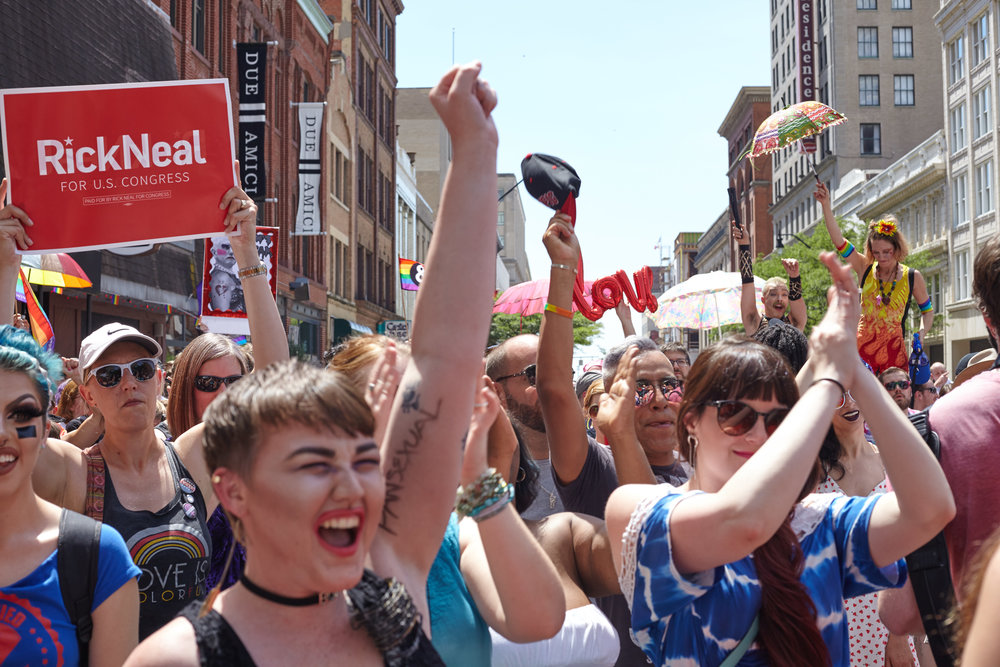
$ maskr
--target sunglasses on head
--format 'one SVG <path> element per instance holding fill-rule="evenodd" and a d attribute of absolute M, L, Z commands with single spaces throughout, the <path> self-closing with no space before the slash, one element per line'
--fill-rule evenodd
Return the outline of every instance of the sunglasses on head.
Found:
<path fill-rule="evenodd" d="M 679 402 L 683 395 L 683 387 L 680 381 L 673 377 L 667 376 L 653 382 L 646 380 L 637 380 L 635 384 L 636 388 L 636 394 L 635 399 L 637 408 L 638 407 L 647 405 L 653 401 L 655 394 L 655 387 L 659 387 L 660 391 L 666 400 L 674 402 Z"/>
<path fill-rule="evenodd" d="M 742 401 L 734 400 L 707 401 L 705 405 L 717 407 L 717 418 L 719 426 L 724 433 L 734 436 L 744 435 L 754 427 L 758 417 L 762 417 L 764 421 L 765 432 L 770 437 L 790 411 L 788 408 L 776 408 L 766 413 L 760 413 Z"/>
<path fill-rule="evenodd" d="M 208 375 L 199 375 L 194 378 L 194 386 L 196 390 L 207 393 L 211 393 L 217 391 L 224 382 L 227 387 L 243 377 L 241 374 L 223 377 Z"/>
<path fill-rule="evenodd" d="M 537 368 L 536 364 L 531 364 L 526 367 L 520 372 L 496 378 L 495 382 L 499 382 L 514 378 L 515 377 L 524 376 L 528 382 L 530 386 L 535 386 L 536 380 L 536 372 Z"/>
<path fill-rule="evenodd" d="M 105 364 L 91 370 L 90 375 L 94 377 L 101 386 L 107 388 L 113 388 L 121 382 L 124 369 L 128 369 L 131 374 L 137 381 L 144 382 L 154 377 L 158 364 L 157 360 L 150 358 L 143 358 L 124 364 Z"/>
<path fill-rule="evenodd" d="M 887 390 L 892 391 L 898 388 L 904 390 L 910 388 L 910 382 L 907 380 L 899 380 L 901 381 L 896 381 L 885 383 L 884 386 Z"/>

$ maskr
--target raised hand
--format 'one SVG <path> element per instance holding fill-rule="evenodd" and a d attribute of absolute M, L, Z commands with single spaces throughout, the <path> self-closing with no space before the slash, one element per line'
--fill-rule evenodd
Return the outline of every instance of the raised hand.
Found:
<path fill-rule="evenodd" d="M 497 104 L 497 95 L 486 81 L 478 78 L 483 66 L 479 61 L 468 64 L 453 67 L 430 92 L 429 99 L 445 125 L 456 147 L 465 145 L 469 141 L 485 140 L 496 146 L 498 142 L 497 131 L 490 114 Z"/>
<path fill-rule="evenodd" d="M 740 244 L 744 244 L 749 242 L 744 240 L 746 236 L 745 228 L 741 226 L 737 226 L 735 220 L 731 220 L 731 227 L 732 237 Z"/>
<path fill-rule="evenodd" d="M 557 213 L 550 220 L 542 240 L 552 262 L 576 268 L 580 254 L 579 242 L 575 234 L 570 216 L 563 213 Z"/>
<path fill-rule="evenodd" d="M 490 430 L 500 411 L 499 399 L 494 389 L 486 385 L 489 379 L 484 375 L 481 379 L 476 395 L 465 444 L 460 480 L 461 484 L 465 485 L 473 483 L 487 467 L 488 441 Z M 499 470 L 502 475 L 507 476 L 509 470 Z"/>
<path fill-rule="evenodd" d="M 813 196 L 820 204 L 824 206 L 829 203 L 829 191 L 825 184 L 821 182 L 818 182 L 813 192 Z"/>
<path fill-rule="evenodd" d="M 624 436 L 635 438 L 635 421 L 636 397 L 635 380 L 637 368 L 638 347 L 632 346 L 626 350 L 618 364 L 612 383 L 601 396 L 598 413 L 594 420 L 595 427 L 611 439 Z"/>
<path fill-rule="evenodd" d="M 224 232 L 229 235 L 234 255 L 240 268 L 246 268 L 257 263 L 258 259 L 256 244 L 256 221 L 258 208 L 246 192 L 240 187 L 233 187 L 226 191 L 219 204 L 219 208 L 227 211 Z M 234 160 L 234 170 L 239 183 L 239 162 Z"/>
<path fill-rule="evenodd" d="M 849 267 L 840 263 L 833 252 L 820 253 L 820 260 L 829 270 L 833 284 L 828 291 L 828 309 L 822 320 L 813 329 L 810 338 L 810 349 L 815 378 L 832 377 L 848 387 L 852 385 L 856 372 L 862 367 L 857 349 L 856 332 L 861 310 L 859 288 L 852 279 Z"/>
<path fill-rule="evenodd" d="M 396 347 L 394 342 L 389 341 L 370 372 L 368 385 L 365 391 L 365 399 L 372 411 L 375 423 L 374 440 L 381 446 L 392 409 L 393 402 L 401 379 L 401 373 L 398 368 Z"/>
<path fill-rule="evenodd" d="M 16 250 L 28 250 L 33 243 L 26 231 L 25 227 L 31 227 L 34 223 L 22 209 L 7 202 L 8 183 L 5 177 L 0 184 L 0 203 L 3 207 L 0 211 L 0 266 L 7 266 L 13 263 L 19 264 L 16 255 Z"/>
<path fill-rule="evenodd" d="M 782 258 L 781 263 L 789 278 L 800 277 L 800 272 L 799 263 L 797 259 L 787 258 Z"/>

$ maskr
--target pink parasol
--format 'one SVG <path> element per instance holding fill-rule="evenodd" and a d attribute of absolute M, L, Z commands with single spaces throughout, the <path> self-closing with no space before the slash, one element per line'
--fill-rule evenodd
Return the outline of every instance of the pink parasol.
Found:
<path fill-rule="evenodd" d="M 517 314 L 523 316 L 531 315 L 543 312 L 547 299 L 549 288 L 549 279 L 538 279 L 513 285 L 503 292 L 494 304 L 493 313 Z M 584 281 L 585 293 L 589 297 L 593 281 Z M 575 303 L 571 305 L 573 311 L 578 310 Z"/>

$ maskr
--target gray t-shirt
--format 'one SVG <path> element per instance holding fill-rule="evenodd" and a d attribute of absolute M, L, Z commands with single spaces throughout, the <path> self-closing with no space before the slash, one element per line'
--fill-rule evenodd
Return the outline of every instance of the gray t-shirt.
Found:
<path fill-rule="evenodd" d="M 538 520 L 555 513 L 564 511 L 563 501 L 556 489 L 554 478 L 551 472 L 551 461 L 547 459 L 541 459 L 533 461 L 539 469 L 538 484 L 538 493 L 532 503 L 521 515 L 524 520 Z"/>

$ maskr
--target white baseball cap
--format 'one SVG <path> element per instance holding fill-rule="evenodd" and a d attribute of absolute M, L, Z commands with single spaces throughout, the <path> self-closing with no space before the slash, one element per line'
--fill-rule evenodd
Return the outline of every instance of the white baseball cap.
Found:
<path fill-rule="evenodd" d="M 111 323 L 101 327 L 90 334 L 82 341 L 79 359 L 80 368 L 86 371 L 92 366 L 109 347 L 115 343 L 125 341 L 135 342 L 147 349 L 152 357 L 157 358 L 161 355 L 162 349 L 156 340 L 140 332 L 132 326 L 120 323 Z"/>

